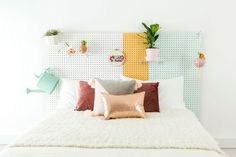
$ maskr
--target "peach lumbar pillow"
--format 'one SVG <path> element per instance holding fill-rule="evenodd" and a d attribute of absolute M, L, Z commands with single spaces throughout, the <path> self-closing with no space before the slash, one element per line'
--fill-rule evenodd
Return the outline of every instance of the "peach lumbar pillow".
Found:
<path fill-rule="evenodd" d="M 136 82 L 133 80 L 126 81 L 118 80 L 105 80 L 96 78 L 95 81 L 95 92 L 94 105 L 93 112 L 99 115 L 104 115 L 104 104 L 101 95 L 102 91 L 104 93 L 116 95 L 122 95 L 134 93 L 134 89 L 135 85 Z"/>
<path fill-rule="evenodd" d="M 124 95 L 113 95 L 105 93 L 101 93 L 102 98 L 104 103 L 104 108 L 105 110 L 104 115 L 105 119 L 120 118 L 144 118 L 145 116 L 144 105 L 144 100 L 145 92 L 141 92 L 141 93 L 132 94 Z"/>

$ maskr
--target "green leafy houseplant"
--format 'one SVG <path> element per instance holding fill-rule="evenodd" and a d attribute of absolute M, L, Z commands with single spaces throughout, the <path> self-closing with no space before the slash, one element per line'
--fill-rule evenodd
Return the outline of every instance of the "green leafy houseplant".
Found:
<path fill-rule="evenodd" d="M 45 33 L 45 36 L 54 36 L 59 34 L 61 32 L 55 29 L 51 29 L 49 30 Z"/>
<path fill-rule="evenodd" d="M 148 48 L 156 48 L 155 45 L 156 47 L 155 43 L 159 36 L 159 34 L 157 34 L 158 30 L 160 29 L 159 24 L 153 24 L 149 26 L 147 26 L 144 22 L 141 24 L 145 27 L 146 31 L 144 32 L 145 36 L 139 35 L 141 37 L 145 39 L 146 41 L 143 43 L 146 44 Z"/>

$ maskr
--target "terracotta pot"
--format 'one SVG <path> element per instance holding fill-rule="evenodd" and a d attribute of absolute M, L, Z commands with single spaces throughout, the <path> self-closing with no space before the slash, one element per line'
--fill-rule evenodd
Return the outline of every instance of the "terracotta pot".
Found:
<path fill-rule="evenodd" d="M 80 48 L 80 52 L 81 54 L 85 54 L 87 51 L 87 47 L 85 45 L 81 45 Z"/>

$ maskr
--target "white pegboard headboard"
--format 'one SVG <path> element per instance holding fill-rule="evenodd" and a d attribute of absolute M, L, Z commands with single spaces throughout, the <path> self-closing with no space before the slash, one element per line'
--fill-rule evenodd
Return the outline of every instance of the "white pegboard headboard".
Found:
<path fill-rule="evenodd" d="M 123 50 L 123 33 L 106 33 L 103 32 L 99 33 L 64 33 L 61 37 L 61 43 L 67 42 L 78 51 L 75 56 L 69 56 L 65 50 L 58 53 L 58 50 L 64 45 L 62 44 L 55 46 L 45 47 L 44 54 L 44 61 L 43 68 L 51 67 L 55 72 L 55 74 L 61 78 L 67 78 L 77 80 L 87 80 L 96 77 L 110 79 L 119 79 L 122 72 L 122 67 L 113 67 L 108 61 L 108 55 L 115 49 Z M 197 57 L 197 52 L 201 50 L 200 43 L 200 35 L 196 32 L 164 32 L 160 34 L 159 45 L 161 53 L 161 63 L 149 63 L 149 80 L 168 78 L 183 75 L 185 78 L 185 87 L 184 97 L 187 107 L 198 114 L 200 106 L 200 71 L 192 65 L 194 57 Z M 51 111 L 55 109 L 59 96 L 58 89 L 51 95 L 46 96 L 46 102 L 44 107 L 46 111 Z M 88 56 L 79 54 L 80 40 L 86 40 L 88 48 Z"/>
<path fill-rule="evenodd" d="M 107 79 L 118 79 L 122 73 L 122 67 L 112 67 L 108 61 L 108 57 L 111 52 L 115 49 L 123 50 L 122 43 L 122 33 L 64 33 L 61 37 L 61 44 L 54 46 L 45 47 L 44 56 L 44 68 L 48 67 L 52 68 L 55 72 L 55 74 L 61 78 L 67 78 L 75 80 L 88 80 L 95 77 Z M 47 111 L 51 111 L 55 109 L 59 96 L 58 89 L 51 95 L 47 96 L 44 108 Z M 77 54 L 73 56 L 69 56 L 65 50 L 58 53 L 58 50 L 62 47 L 65 42 L 68 42 L 71 46 L 77 50 Z M 79 54 L 80 42 L 82 40 L 86 40 L 88 49 L 88 56 Z"/>

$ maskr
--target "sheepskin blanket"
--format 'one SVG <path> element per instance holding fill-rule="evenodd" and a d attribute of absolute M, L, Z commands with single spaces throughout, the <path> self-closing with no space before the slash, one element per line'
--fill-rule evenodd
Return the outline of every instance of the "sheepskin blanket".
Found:
<path fill-rule="evenodd" d="M 83 112 L 73 111 L 65 109 L 61 109 L 56 111 L 50 116 L 35 127 L 16 140 L 12 147 L 68 147 L 93 148 L 147 148 L 164 149 L 168 148 L 179 149 L 200 149 L 221 152 L 221 151 L 216 142 L 205 130 L 192 112 L 186 109 L 179 109 L 167 111 L 160 113 L 147 113 L 147 118 L 135 118 L 119 119 L 105 120 L 101 117 L 93 117 Z"/>

